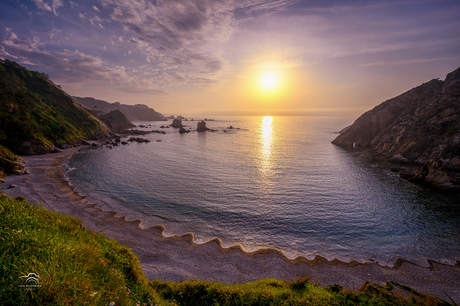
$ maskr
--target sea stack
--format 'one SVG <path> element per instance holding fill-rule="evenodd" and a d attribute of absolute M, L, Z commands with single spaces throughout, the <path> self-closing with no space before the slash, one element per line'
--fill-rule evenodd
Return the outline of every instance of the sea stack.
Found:
<path fill-rule="evenodd" d="M 201 121 L 197 123 L 197 132 L 204 132 L 210 130 L 210 129 L 206 127 L 206 123 L 205 121 Z"/>
<path fill-rule="evenodd" d="M 171 125 L 169 126 L 172 126 L 174 128 L 179 128 L 183 127 L 182 122 L 182 121 L 178 119 L 174 119 Z"/>

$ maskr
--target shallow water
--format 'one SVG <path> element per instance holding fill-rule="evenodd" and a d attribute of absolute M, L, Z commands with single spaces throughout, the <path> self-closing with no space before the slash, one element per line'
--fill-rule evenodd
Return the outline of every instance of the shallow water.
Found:
<path fill-rule="evenodd" d="M 96 199 L 101 209 L 114 211 L 128 220 L 140 220 L 143 228 L 160 224 L 165 225 L 165 236 L 193 233 L 195 243 L 203 243 L 217 236 L 226 247 L 239 243 L 250 252 L 266 246 L 283 251 L 290 259 L 300 255 L 311 259 L 318 254 L 329 259 L 367 261 L 392 266 L 398 257 L 427 266 L 427 259 L 451 264 L 460 259 L 460 204 L 460 197 L 431 192 L 400 179 L 396 174 L 378 167 L 373 161 L 331 144 L 336 132 L 353 121 L 348 118 L 305 117 L 228 117 L 206 122 L 215 132 L 179 134 L 177 129 L 164 129 L 167 134 L 151 134 L 141 137 L 149 139 L 150 143 L 131 143 L 125 146 L 92 150 L 76 155 L 69 160 L 67 176 L 78 192 Z M 143 130 L 157 129 L 168 122 L 136 122 L 152 126 Z M 183 122 L 195 130 L 196 122 Z M 227 129 L 231 124 L 235 129 Z"/>

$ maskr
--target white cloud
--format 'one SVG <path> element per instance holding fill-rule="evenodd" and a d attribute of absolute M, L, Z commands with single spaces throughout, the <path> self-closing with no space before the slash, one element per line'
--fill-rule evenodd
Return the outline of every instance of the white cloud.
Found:
<path fill-rule="evenodd" d="M 43 1 L 45 0 L 31 0 L 34 1 L 37 6 L 38 7 L 43 10 L 52 12 L 51 11 L 56 15 L 58 15 L 56 9 L 62 6 L 63 6 L 63 4 L 61 0 L 52 0 L 51 2 L 51 6 L 48 4 Z"/>
<path fill-rule="evenodd" d="M 63 6 L 63 4 L 61 0 L 52 0 L 52 4 L 51 6 L 53 11 L 55 15 L 58 15 L 56 11 L 56 9 L 62 6 Z"/>
<path fill-rule="evenodd" d="M 52 8 L 42 0 L 33 0 L 40 9 L 47 11 L 52 11 Z"/>

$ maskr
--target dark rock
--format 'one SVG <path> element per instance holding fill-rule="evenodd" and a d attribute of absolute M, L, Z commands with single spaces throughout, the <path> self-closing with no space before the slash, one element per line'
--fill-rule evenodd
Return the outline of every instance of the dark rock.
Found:
<path fill-rule="evenodd" d="M 121 141 L 121 139 L 120 138 L 116 138 L 115 141 L 116 143 L 120 143 Z"/>
<path fill-rule="evenodd" d="M 160 128 L 165 128 L 165 126 L 163 125 L 161 125 Z"/>
<path fill-rule="evenodd" d="M 384 102 L 362 115 L 351 125 L 341 130 L 339 135 L 331 142 L 340 146 L 366 148 L 374 154 L 395 163 L 413 163 L 423 165 L 422 169 L 411 181 L 430 187 L 440 189 L 451 189 L 454 178 L 460 170 L 460 67 L 453 72 L 448 74 L 445 81 L 437 80 L 432 80 Z M 434 159 L 440 161 L 440 167 L 436 167 Z M 427 165 L 431 165 L 431 171 Z"/>
<path fill-rule="evenodd" d="M 94 147 L 98 147 L 98 144 L 94 143 L 92 143 L 91 146 Z"/>
<path fill-rule="evenodd" d="M 403 172 L 401 172 L 397 175 L 403 179 L 408 180 L 415 176 L 415 174 L 413 173 Z"/>
<path fill-rule="evenodd" d="M 146 143 L 151 142 L 147 139 L 145 139 L 136 137 L 132 137 L 127 141 L 131 142 Z"/>
<path fill-rule="evenodd" d="M 110 112 L 99 116 L 102 118 L 102 119 L 113 132 L 118 133 L 122 133 L 126 132 L 128 128 L 135 127 L 135 125 L 126 117 L 124 113 L 119 110 L 114 110 Z"/>
<path fill-rule="evenodd" d="M 124 141 L 122 141 L 121 144 L 123 145 L 127 145 L 128 143 Z"/>
<path fill-rule="evenodd" d="M 234 129 L 234 127 L 233 126 L 229 126 L 228 129 Z"/>
<path fill-rule="evenodd" d="M 201 121 L 197 123 L 197 127 L 196 131 L 199 132 L 204 132 L 210 130 L 210 129 L 206 127 L 206 123 L 205 121 Z"/>
<path fill-rule="evenodd" d="M 179 128 L 183 127 L 181 120 L 177 119 L 174 119 L 171 125 L 169 126 L 172 126 L 174 128 Z"/>
<path fill-rule="evenodd" d="M 458 187 L 451 182 L 447 173 L 441 170 L 442 166 L 442 161 L 438 159 L 432 159 L 424 164 L 421 168 L 418 174 L 408 179 L 409 181 L 428 187 L 440 190 L 445 190 L 458 189 Z"/>
<path fill-rule="evenodd" d="M 161 140 L 156 140 L 157 142 L 161 142 Z"/>
<path fill-rule="evenodd" d="M 8 189 L 15 188 L 18 186 L 14 184 L 11 184 L 8 188 Z"/>
<path fill-rule="evenodd" d="M 182 126 L 179 131 L 180 134 L 187 133 L 189 133 L 191 131 L 184 129 Z"/>

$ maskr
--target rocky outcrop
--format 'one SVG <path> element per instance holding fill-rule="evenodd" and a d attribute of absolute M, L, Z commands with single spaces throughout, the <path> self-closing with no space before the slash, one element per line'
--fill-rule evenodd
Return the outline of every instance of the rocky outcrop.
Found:
<path fill-rule="evenodd" d="M 447 173 L 441 170 L 442 168 L 442 161 L 438 159 L 433 159 L 426 162 L 421 168 L 419 173 L 412 177 L 406 178 L 410 181 L 419 184 L 423 186 L 429 187 L 440 190 L 447 190 L 456 189 L 459 187 L 452 183 Z"/>
<path fill-rule="evenodd" d="M 181 127 L 179 131 L 180 134 L 188 133 L 191 131 L 189 130 L 184 129 L 186 128 Z"/>
<path fill-rule="evenodd" d="M 386 101 L 360 116 L 353 124 L 343 129 L 338 137 L 331 142 L 337 145 L 347 147 L 369 148 L 375 153 L 394 162 L 404 162 L 424 164 L 435 159 L 440 161 L 430 167 L 434 169 L 439 166 L 438 170 L 451 170 L 460 171 L 460 68 L 448 74 L 445 81 L 433 80 L 416 87 L 401 95 Z"/>
<path fill-rule="evenodd" d="M 108 125 L 111 130 L 116 133 L 122 133 L 126 132 L 128 128 L 135 127 L 135 126 L 125 115 L 125 114 L 118 110 L 115 110 L 108 113 L 101 115 L 100 116 L 104 122 Z"/>
<path fill-rule="evenodd" d="M 18 175 L 26 173 L 26 169 L 22 161 L 18 158 L 10 151 L 4 147 L 0 145 L 0 184 L 2 183 L 6 176 L 10 174 L 14 174 Z"/>
<path fill-rule="evenodd" d="M 174 128 L 179 128 L 183 127 L 182 122 L 182 121 L 178 119 L 174 119 L 171 125 L 169 126 L 172 126 Z"/>
<path fill-rule="evenodd" d="M 204 132 L 210 130 L 210 129 L 206 127 L 206 123 L 205 121 L 201 121 L 197 123 L 197 127 L 196 131 L 199 132 Z"/>

